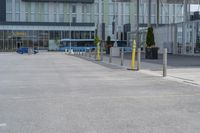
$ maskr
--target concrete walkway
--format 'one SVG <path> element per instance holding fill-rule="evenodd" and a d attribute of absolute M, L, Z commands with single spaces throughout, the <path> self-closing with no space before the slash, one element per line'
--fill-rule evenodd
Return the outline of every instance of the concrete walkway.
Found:
<path fill-rule="evenodd" d="M 196 56 L 186 56 L 172 55 L 168 55 L 168 79 L 178 81 L 184 83 L 188 83 L 194 85 L 200 86 L 200 57 Z M 158 60 L 147 60 L 143 57 L 145 56 L 143 54 L 142 57 L 141 62 L 142 60 L 141 67 L 141 72 L 144 73 L 156 76 L 162 77 L 162 56 L 160 55 Z M 124 58 L 124 65 L 123 67 L 127 68 L 131 68 L 131 59 L 130 54 L 126 54 Z M 113 57 L 112 60 L 112 64 L 118 65 L 119 66 L 121 65 L 121 61 L 119 57 Z M 104 56 L 104 61 L 105 63 L 109 63 L 109 58 L 108 56 Z M 136 64 L 135 67 L 137 66 Z"/>
<path fill-rule="evenodd" d="M 77 57 L 65 55 L 61 53 L 42 53 L 35 55 L 24 55 L 12 54 L 0 55 L 0 129 L 0 133 L 200 133 L 200 88 L 164 79 L 160 77 L 144 74 L 137 72 L 128 71 L 114 65 L 109 65 L 102 63 L 88 61 Z"/>

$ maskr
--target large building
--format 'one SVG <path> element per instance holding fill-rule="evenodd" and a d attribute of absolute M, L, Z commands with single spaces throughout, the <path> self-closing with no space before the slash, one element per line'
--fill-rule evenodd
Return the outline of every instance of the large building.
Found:
<path fill-rule="evenodd" d="M 47 49 L 49 44 L 49 40 L 64 39 L 82 39 L 85 41 L 73 41 L 71 45 L 80 46 L 92 45 L 95 34 L 97 32 L 102 39 L 106 39 L 107 36 L 111 36 L 112 40 L 116 39 L 120 42 L 125 42 L 127 38 L 127 32 L 134 31 L 136 28 L 136 13 L 137 9 L 136 5 L 136 0 L 68 0 L 0 0 L 0 51 L 10 51 L 15 50 L 19 47 L 37 47 L 40 49 Z M 166 24 L 174 22 L 174 23 L 182 21 L 183 17 L 183 7 L 179 4 L 165 4 L 161 3 L 160 14 L 160 24 Z M 140 24 L 143 25 L 147 24 L 147 4 L 146 0 L 141 0 L 140 5 Z M 155 10 L 156 3 L 152 1 L 152 24 L 156 23 L 156 10 Z M 69 41 L 64 44 L 68 45 Z"/>

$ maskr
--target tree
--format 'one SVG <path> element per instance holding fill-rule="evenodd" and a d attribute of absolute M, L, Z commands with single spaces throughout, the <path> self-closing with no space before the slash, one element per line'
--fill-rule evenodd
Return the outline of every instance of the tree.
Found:
<path fill-rule="evenodd" d="M 96 36 L 94 40 L 94 42 L 96 46 L 96 60 L 99 61 L 101 60 L 100 53 L 100 40 L 98 36 Z"/>
<path fill-rule="evenodd" d="M 54 41 L 56 45 L 59 45 L 60 43 L 60 38 L 59 37 L 55 37 Z"/>
<path fill-rule="evenodd" d="M 96 45 L 100 43 L 100 40 L 98 36 L 95 36 L 94 42 L 95 44 Z"/>
<path fill-rule="evenodd" d="M 153 27 L 149 27 L 147 32 L 146 43 L 147 47 L 150 47 L 148 48 L 153 47 L 155 46 L 155 42 L 153 30 Z"/>

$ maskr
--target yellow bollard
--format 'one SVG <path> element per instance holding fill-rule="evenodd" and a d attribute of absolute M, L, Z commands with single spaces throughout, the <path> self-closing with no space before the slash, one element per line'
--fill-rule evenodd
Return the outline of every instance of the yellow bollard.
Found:
<path fill-rule="evenodd" d="M 132 49 L 132 60 L 131 69 L 134 70 L 135 68 L 135 61 L 136 47 L 136 41 L 134 39 Z"/>
<path fill-rule="evenodd" d="M 96 60 L 99 61 L 101 60 L 100 55 L 100 43 L 97 43 L 97 49 Z"/>

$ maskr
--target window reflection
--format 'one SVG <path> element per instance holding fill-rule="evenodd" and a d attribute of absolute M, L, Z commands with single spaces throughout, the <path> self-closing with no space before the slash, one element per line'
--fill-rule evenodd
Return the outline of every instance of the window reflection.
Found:
<path fill-rule="evenodd" d="M 20 30 L 13 30 L 15 31 L 9 30 L 3 30 L 1 31 L 0 32 L 0 51 L 15 51 L 17 48 L 22 47 L 34 47 L 40 49 L 48 49 L 49 41 L 49 40 L 62 39 L 70 39 L 70 31 L 54 31 L 32 30 L 28 31 Z M 74 39 L 94 39 L 94 31 L 71 31 L 71 38 Z M 75 46 L 84 46 L 93 45 L 93 42 L 72 42 L 72 45 Z M 65 46 L 69 45 L 67 42 L 66 44 L 62 44 Z"/>

